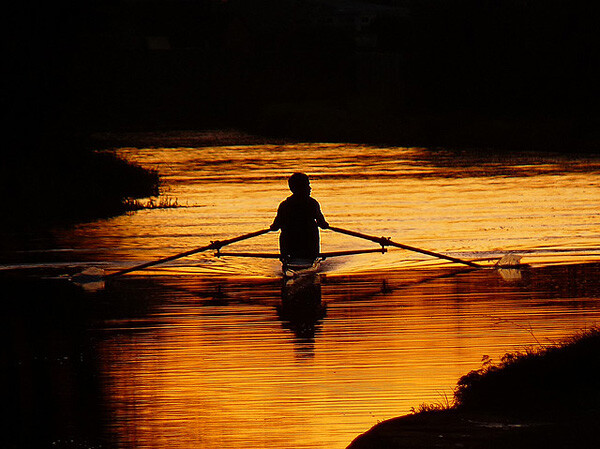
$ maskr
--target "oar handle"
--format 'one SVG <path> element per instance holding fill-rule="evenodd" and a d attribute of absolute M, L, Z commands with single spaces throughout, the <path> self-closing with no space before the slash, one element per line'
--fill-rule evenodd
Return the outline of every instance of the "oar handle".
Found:
<path fill-rule="evenodd" d="M 474 267 L 480 268 L 480 265 L 470 261 L 464 260 L 450 256 L 419 248 L 392 241 L 390 238 L 373 236 L 354 231 L 331 226 L 327 229 L 333 230 L 332 231 L 348 235 L 364 239 L 377 243 L 383 246 L 392 246 L 407 250 L 424 254 L 458 263 L 465 264 Z"/>
<path fill-rule="evenodd" d="M 171 261 L 204 251 L 211 250 L 217 250 L 227 245 L 251 238 L 270 232 L 270 228 L 261 230 L 246 234 L 241 235 L 233 238 L 221 241 L 215 241 L 208 245 L 190 250 L 170 256 L 165 257 L 157 260 L 148 262 L 115 272 L 104 276 L 105 279 L 115 277 L 139 270 Z"/>

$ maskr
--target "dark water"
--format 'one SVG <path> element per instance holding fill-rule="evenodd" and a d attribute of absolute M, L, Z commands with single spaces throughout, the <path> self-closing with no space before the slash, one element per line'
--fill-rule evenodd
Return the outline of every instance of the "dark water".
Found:
<path fill-rule="evenodd" d="M 412 149 L 316 144 L 306 145 L 193 148 L 122 149 L 123 156 L 160 170 L 165 180 L 163 191 L 187 207 L 149 210 L 87 224 L 32 240 L 27 247 L 3 251 L 2 277 L 8 305 L 9 363 L 17 422 L 13 434 L 19 442 L 32 441 L 52 447 L 189 448 L 342 448 L 378 421 L 403 414 L 423 402 L 447 402 L 458 377 L 480 366 L 484 355 L 497 361 L 503 352 L 551 343 L 600 322 L 600 186 L 598 161 L 559 159 L 543 155 L 487 160 Z M 319 276 L 284 285 L 277 261 L 220 258 L 205 253 L 145 272 L 114 279 L 97 291 L 84 291 L 59 276 L 91 266 L 110 270 L 188 249 L 269 226 L 278 202 L 286 196 L 285 176 L 296 169 L 313 174 L 313 191 L 330 223 L 464 258 L 496 257 L 514 250 L 531 266 L 522 269 L 474 270 L 405 251 L 326 260 Z M 323 250 L 370 248 L 371 244 L 325 231 L 322 237 Z M 270 234 L 239 244 L 235 249 L 273 252 L 278 236 Z"/>

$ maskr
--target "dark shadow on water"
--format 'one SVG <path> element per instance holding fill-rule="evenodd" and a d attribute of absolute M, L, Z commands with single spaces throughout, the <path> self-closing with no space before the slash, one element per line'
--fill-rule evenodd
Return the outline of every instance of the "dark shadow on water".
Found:
<path fill-rule="evenodd" d="M 142 328 L 158 297 L 148 285 L 132 282 L 116 286 L 108 286 L 106 290 L 91 293 L 64 279 L 43 279 L 39 273 L 32 275 L 0 273 L 0 286 L 2 290 L 5 319 L 3 325 L 5 336 L 2 354 L 2 367 L 7 379 L 3 407 L 11 413 L 6 426 L 7 430 L 0 445 L 7 448 L 53 448 L 110 447 L 114 438 L 109 432 L 111 417 L 107 415 L 106 400 L 101 374 L 105 371 L 105 361 L 99 351 L 105 335 L 99 331 L 107 321 L 124 319 L 135 320 Z"/>
<path fill-rule="evenodd" d="M 3 327 L 9 332 L 4 344 L 3 366 L 8 374 L 3 405 L 11 416 L 7 428 L 8 434 L 3 437 L 1 446 L 10 448 L 47 447 L 99 447 L 106 440 L 103 431 L 106 420 L 102 389 L 98 376 L 101 371 L 101 362 L 88 330 L 93 320 L 87 296 L 76 287 L 66 282 L 32 280 L 25 282 L 2 277 L 0 281 L 5 301 L 4 310 L 6 318 Z"/>
<path fill-rule="evenodd" d="M 309 360 L 315 355 L 315 345 L 327 316 L 343 313 L 344 303 L 352 302 L 352 316 L 372 316 L 382 307 L 391 307 L 393 313 L 402 313 L 402 304 L 417 300 L 424 303 L 438 301 L 438 295 L 447 291 L 463 302 L 474 295 L 516 295 L 513 307 L 520 312 L 534 311 L 541 306 L 568 312 L 574 308 L 596 311 L 600 295 L 599 263 L 526 268 L 507 280 L 495 270 L 399 270 L 376 275 L 326 276 L 307 276 L 284 282 L 274 279 L 256 281 L 206 278 L 192 276 L 172 277 L 130 277 L 108 282 L 105 290 L 93 293 L 86 292 L 65 280 L 40 278 L 39 274 L 15 276 L 0 273 L 4 304 L 6 336 L 2 360 L 8 378 L 5 408 L 12 413 L 3 447 L 111 447 L 117 438 L 107 432 L 112 428 L 101 376 L 106 372 L 106 361 L 99 351 L 110 327 L 110 335 L 132 332 L 151 332 L 159 319 L 155 312 L 167 304 L 177 312 L 200 307 L 211 307 L 210 315 L 236 313 L 235 307 L 258 314 L 260 319 L 273 320 L 284 329 L 298 359 Z M 113 329 L 115 320 L 126 322 L 122 329 Z"/>

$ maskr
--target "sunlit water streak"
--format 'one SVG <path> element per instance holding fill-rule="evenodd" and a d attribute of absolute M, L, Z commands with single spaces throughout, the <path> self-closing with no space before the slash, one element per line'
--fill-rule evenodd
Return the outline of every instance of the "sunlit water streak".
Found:
<path fill-rule="evenodd" d="M 533 269 L 472 271 L 422 255 L 399 250 L 325 261 L 321 277 L 307 286 L 310 298 L 318 298 L 313 307 L 289 310 L 277 260 L 215 258 L 211 253 L 200 254 L 106 284 L 106 303 L 148 303 L 147 311 L 104 318 L 90 331 L 99 351 L 102 398 L 97 398 L 106 413 L 105 425 L 116 448 L 341 448 L 378 421 L 403 414 L 423 402 L 445 402 L 460 375 L 479 367 L 484 354 L 497 361 L 505 351 L 558 340 L 599 322 L 600 272 L 600 162 L 596 160 L 564 159 L 542 155 L 489 159 L 416 149 L 371 147 L 339 144 L 291 144 L 188 148 L 122 148 L 119 155 L 161 172 L 163 194 L 177 199 L 182 208 L 144 210 L 63 230 L 24 249 L 7 255 L 1 268 L 121 268 L 269 226 L 279 202 L 287 196 L 286 177 L 294 171 L 306 171 L 313 180 L 313 190 L 330 224 L 396 240 L 407 244 L 468 259 L 498 257 L 515 250 Z M 331 251 L 377 246 L 324 230 L 321 249 Z M 230 250 L 272 252 L 277 250 L 277 235 L 272 233 L 232 246 Z"/>
<path fill-rule="evenodd" d="M 452 398 L 452 389 L 460 376 L 480 366 L 484 354 L 497 361 L 505 351 L 552 343 L 600 321 L 600 265 L 572 265 L 519 271 L 519 275 L 505 278 L 495 270 L 430 269 L 345 276 L 327 276 L 319 281 L 323 313 L 312 314 L 312 321 L 281 312 L 281 283 L 272 280 L 204 282 L 193 276 L 139 278 L 139 282 L 150 282 L 158 303 L 140 328 L 129 320 L 112 322 L 100 332 L 106 335 L 101 349 L 111 428 L 125 447 L 168 447 L 343 448 L 358 434 L 378 421 L 407 413 L 423 402 L 444 403 Z"/>
<path fill-rule="evenodd" d="M 125 148 L 118 151 L 121 156 L 160 171 L 163 195 L 177 199 L 182 208 L 143 210 L 132 214 L 81 225 L 72 232 L 60 232 L 50 248 L 43 239 L 21 258 L 54 262 L 108 262 L 115 268 L 179 252 L 220 239 L 267 227 L 271 223 L 278 203 L 288 195 L 286 179 L 292 171 L 306 171 L 313 178 L 313 193 L 331 224 L 381 236 L 388 236 L 407 244 L 457 256 L 478 258 L 500 256 L 510 251 L 523 252 L 526 263 L 573 262 L 597 259 L 600 252 L 600 160 L 568 160 L 546 156 L 512 156 L 494 160 L 407 148 L 380 148 L 345 144 L 292 144 L 191 148 Z M 209 255 L 203 254 L 175 262 L 172 265 L 234 275 L 238 273 L 272 276 L 277 273 L 277 265 L 261 261 L 215 260 Z M 370 256 L 357 257 L 335 264 L 336 270 L 357 271 L 373 268 L 392 268 L 419 261 L 436 264 L 440 262 L 423 255 L 393 250 L 384 257 Z M 322 236 L 322 248 L 327 251 L 372 247 L 369 243 L 325 231 Z M 234 249 L 273 252 L 277 247 L 277 235 L 269 235 L 237 244 Z"/>

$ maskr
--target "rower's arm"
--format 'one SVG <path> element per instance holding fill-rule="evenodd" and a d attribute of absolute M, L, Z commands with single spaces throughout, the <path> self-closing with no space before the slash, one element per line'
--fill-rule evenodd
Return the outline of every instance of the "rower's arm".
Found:
<path fill-rule="evenodd" d="M 278 208 L 277 214 L 273 222 L 270 227 L 271 232 L 272 231 L 276 231 L 280 229 L 281 229 L 282 215 L 282 207 L 281 204 Z"/>
<path fill-rule="evenodd" d="M 319 203 L 315 200 L 316 208 L 316 214 L 315 218 L 318 226 L 321 228 L 325 229 L 329 228 L 329 225 L 321 211 Z"/>

